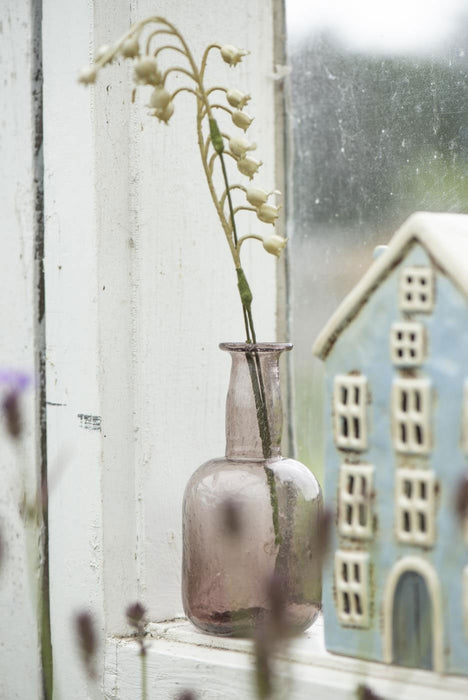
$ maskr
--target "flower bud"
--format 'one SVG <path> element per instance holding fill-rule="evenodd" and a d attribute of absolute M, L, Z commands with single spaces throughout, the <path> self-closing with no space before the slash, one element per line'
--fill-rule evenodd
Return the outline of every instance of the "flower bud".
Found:
<path fill-rule="evenodd" d="M 230 65 L 234 66 L 241 61 L 242 57 L 248 54 L 249 52 L 238 48 L 232 45 L 225 45 L 221 47 L 221 55 L 224 61 Z"/>
<path fill-rule="evenodd" d="M 161 84 L 162 78 L 161 74 L 154 59 L 148 57 L 144 57 L 139 59 L 135 66 L 134 77 L 136 84 L 146 84 L 157 85 Z"/>
<path fill-rule="evenodd" d="M 274 224 L 276 219 L 279 217 L 279 207 L 274 206 L 266 204 L 262 204 L 257 210 L 257 216 L 259 220 L 265 223 L 269 223 Z"/>
<path fill-rule="evenodd" d="M 164 87 L 158 86 L 153 90 L 150 99 L 149 106 L 156 109 L 163 109 L 167 107 L 171 100 L 171 95 Z"/>
<path fill-rule="evenodd" d="M 263 246 L 266 251 L 273 255 L 279 257 L 283 249 L 286 245 L 287 239 L 281 236 L 274 234 L 263 239 Z"/>
<path fill-rule="evenodd" d="M 262 161 L 257 161 L 251 158 L 247 157 L 243 157 L 237 161 L 237 166 L 239 171 L 243 174 L 248 176 L 251 180 L 262 164 Z"/>
<path fill-rule="evenodd" d="M 139 43 L 137 37 L 130 37 L 124 41 L 121 48 L 121 52 L 124 57 L 129 58 L 137 57 L 139 54 Z"/>
<path fill-rule="evenodd" d="M 171 100 L 166 107 L 162 108 L 155 109 L 153 116 L 155 116 L 161 121 L 167 124 L 174 112 L 174 105 Z"/>
<path fill-rule="evenodd" d="M 250 95 L 242 93 L 242 92 L 236 89 L 231 89 L 227 91 L 226 96 L 228 103 L 233 107 L 237 109 L 242 109 L 248 102 L 251 98 Z"/>
<path fill-rule="evenodd" d="M 247 114 L 239 110 L 235 110 L 232 115 L 232 120 L 235 125 L 244 130 L 244 133 L 248 128 L 254 119 Z"/>
<path fill-rule="evenodd" d="M 94 66 L 90 65 L 82 69 L 80 72 L 78 79 L 79 82 L 86 85 L 95 83 L 96 78 L 97 74 L 97 70 Z"/>
<path fill-rule="evenodd" d="M 256 149 L 256 144 L 251 144 L 246 138 L 240 137 L 231 137 L 229 143 L 230 149 L 232 153 L 236 156 L 240 158 L 244 157 L 247 151 L 254 150 Z"/>

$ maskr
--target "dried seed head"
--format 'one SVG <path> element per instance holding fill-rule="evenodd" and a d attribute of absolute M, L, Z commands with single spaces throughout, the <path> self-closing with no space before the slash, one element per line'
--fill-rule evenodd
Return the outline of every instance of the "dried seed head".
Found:
<path fill-rule="evenodd" d="M 322 567 L 330 549 L 331 537 L 331 533 L 333 521 L 333 511 L 329 508 L 325 508 L 320 510 L 316 525 L 315 544 L 315 550 L 321 562 Z"/>
<path fill-rule="evenodd" d="M 221 505 L 222 511 L 221 515 L 223 528 L 228 535 L 235 538 L 241 534 L 243 527 L 240 505 L 238 501 L 232 498 L 226 498 Z"/>
<path fill-rule="evenodd" d="M 225 45 L 221 47 L 221 55 L 224 61 L 230 65 L 230 66 L 234 66 L 241 61 L 243 56 L 248 55 L 248 51 L 240 49 L 232 45 Z"/>
<path fill-rule="evenodd" d="M 3 405 L 2 406 L 6 421 L 7 431 L 13 439 L 18 439 L 22 433 L 23 423 L 19 403 L 19 394 L 17 390 L 11 390 L 6 396 L 3 401 Z"/>
<path fill-rule="evenodd" d="M 131 37 L 124 41 L 121 48 L 121 52 L 124 57 L 129 58 L 133 58 L 139 56 L 140 49 L 138 39 L 135 37 Z"/>
<path fill-rule="evenodd" d="M 289 632 L 288 626 L 286 620 L 286 610 L 287 602 L 285 582 L 283 578 L 277 574 L 273 574 L 267 581 L 266 589 L 269 606 L 271 614 L 271 633 L 276 639 L 288 636 Z"/>
<path fill-rule="evenodd" d="M 274 206 L 266 204 L 262 204 L 257 210 L 257 216 L 259 220 L 265 223 L 269 223 L 274 225 L 276 220 L 279 216 L 279 207 Z"/>
<path fill-rule="evenodd" d="M 250 101 L 251 97 L 250 95 L 242 93 L 242 92 L 236 89 L 231 89 L 227 91 L 226 96 L 228 103 L 233 107 L 237 109 L 242 110 L 245 105 Z"/>
<path fill-rule="evenodd" d="M 245 157 L 237 160 L 237 168 L 242 174 L 248 176 L 251 180 L 262 164 L 262 161 L 257 161 L 251 158 Z"/>
<path fill-rule="evenodd" d="M 287 243 L 287 239 L 275 234 L 264 238 L 263 241 L 263 246 L 266 251 L 271 254 L 279 257 L 282 251 Z"/>
<path fill-rule="evenodd" d="M 464 524 L 468 518 L 468 473 L 461 477 L 457 485 L 455 497 L 455 501 L 454 505 L 456 513 L 461 524 L 464 525 Z"/>
<path fill-rule="evenodd" d="M 240 128 L 245 132 L 249 127 L 253 120 L 248 114 L 239 110 L 235 110 L 232 115 L 232 120 L 234 124 Z"/>
<path fill-rule="evenodd" d="M 364 684 L 361 684 L 357 687 L 356 692 L 357 700 L 384 700 L 381 696 L 377 694 L 368 686 Z"/>
<path fill-rule="evenodd" d="M 129 624 L 135 628 L 139 630 L 140 624 L 144 622 L 144 618 L 146 614 L 146 608 L 139 602 L 135 602 L 127 607 L 126 612 L 127 619 Z"/>
<path fill-rule="evenodd" d="M 92 616 L 88 611 L 84 611 L 76 615 L 75 620 L 75 625 L 78 643 L 80 650 L 87 672 L 90 677 L 95 677 L 95 672 L 93 665 L 94 657 L 97 650 L 97 638 L 95 628 L 95 624 Z"/>

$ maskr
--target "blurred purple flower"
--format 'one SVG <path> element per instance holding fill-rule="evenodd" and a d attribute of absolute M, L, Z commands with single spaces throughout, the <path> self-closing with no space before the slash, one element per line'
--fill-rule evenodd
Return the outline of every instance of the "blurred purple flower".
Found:
<path fill-rule="evenodd" d="M 384 700 L 381 696 L 377 694 L 368 686 L 364 684 L 361 684 L 357 687 L 356 692 L 357 700 Z"/>
<path fill-rule="evenodd" d="M 23 424 L 20 407 L 20 395 L 30 386 L 32 379 L 30 375 L 22 371 L 4 368 L 0 370 L 0 390 L 3 390 L 2 403 L 2 410 L 5 416 L 7 431 L 13 439 L 18 439 L 22 433 Z"/>
<path fill-rule="evenodd" d="M 93 679 L 96 678 L 96 672 L 94 666 L 94 661 L 98 644 L 94 618 L 88 611 L 82 611 L 76 615 L 74 621 L 78 644 L 81 654 L 88 676 Z"/>
<path fill-rule="evenodd" d="M 4 368 L 0 368 L 0 387 L 6 387 L 7 391 L 14 391 L 19 394 L 29 387 L 32 381 L 32 375 L 18 370 Z"/>
<path fill-rule="evenodd" d="M 468 518 L 468 472 L 459 479 L 457 484 L 454 501 L 454 505 L 456 513 L 461 524 L 463 526 Z"/>

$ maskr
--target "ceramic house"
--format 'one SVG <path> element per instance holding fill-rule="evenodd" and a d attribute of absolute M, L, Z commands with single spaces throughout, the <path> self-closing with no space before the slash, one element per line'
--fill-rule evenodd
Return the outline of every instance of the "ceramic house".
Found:
<path fill-rule="evenodd" d="M 325 572 L 323 595 L 326 641 L 329 651 L 366 659 L 451 673 L 468 675 L 468 523 L 461 521 L 454 504 L 458 486 L 468 469 L 468 215 L 419 213 L 410 217 L 330 319 L 314 344 L 314 353 L 324 361 L 326 370 L 326 455 L 325 498 L 336 514 L 331 553 Z"/>

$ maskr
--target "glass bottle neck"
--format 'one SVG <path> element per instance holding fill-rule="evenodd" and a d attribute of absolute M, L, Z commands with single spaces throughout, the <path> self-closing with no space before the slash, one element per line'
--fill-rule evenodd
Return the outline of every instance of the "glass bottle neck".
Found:
<path fill-rule="evenodd" d="M 231 373 L 226 405 L 226 458 L 234 460 L 246 459 L 262 461 L 266 459 L 274 459 L 281 457 L 281 440 L 283 419 L 279 375 L 279 357 L 282 351 L 292 347 L 288 344 L 259 344 L 253 345 L 227 343 L 219 346 L 230 352 L 232 361 Z"/>

